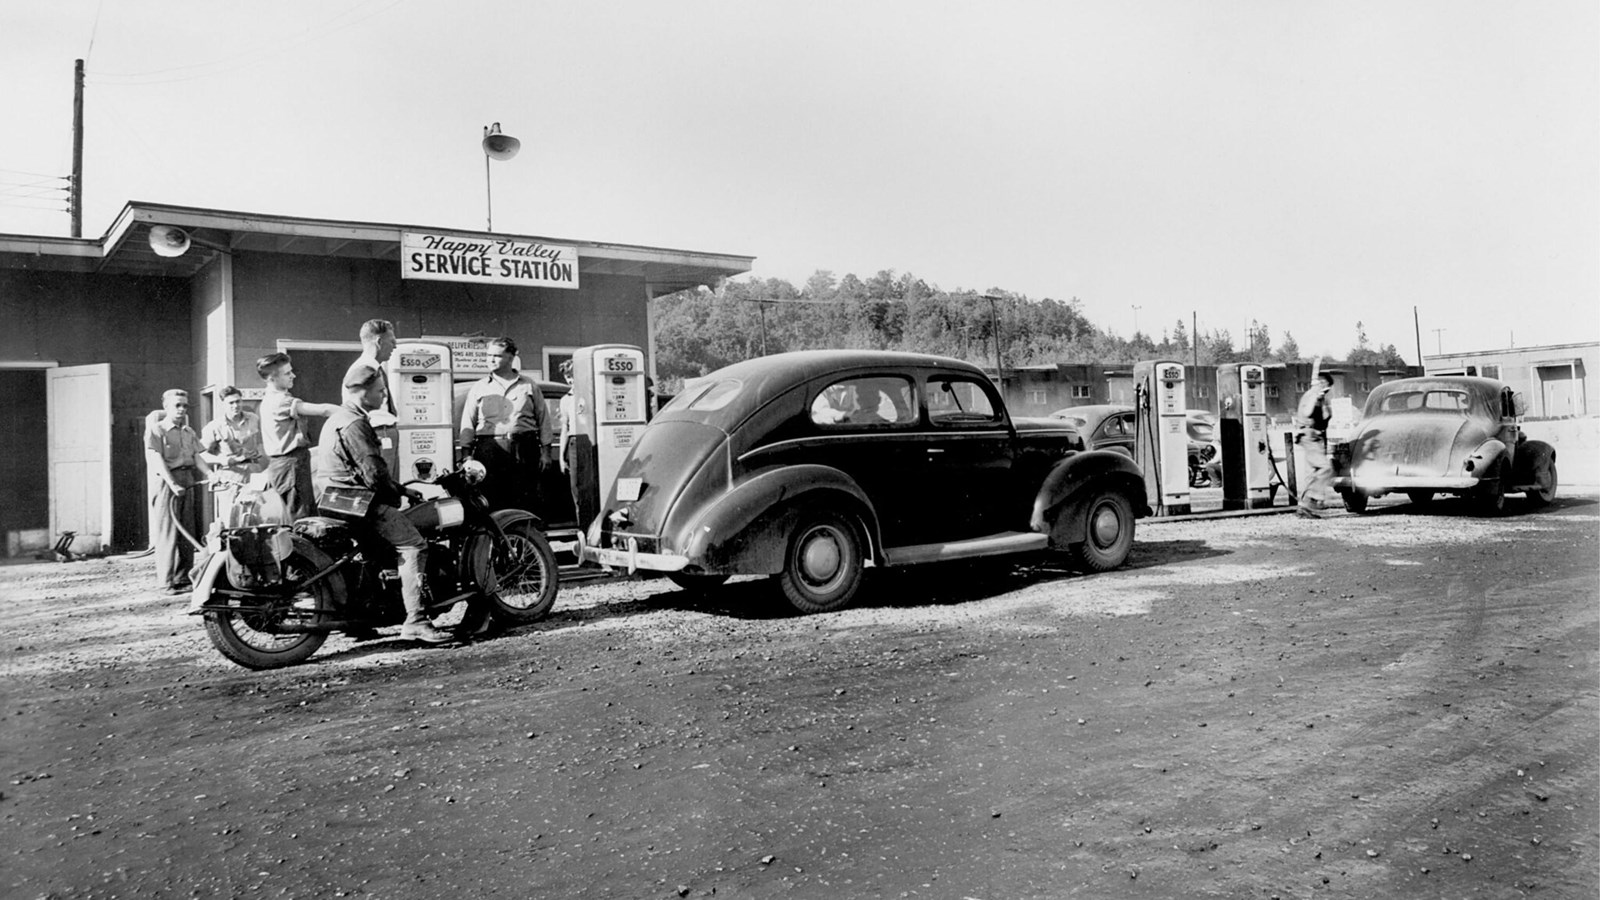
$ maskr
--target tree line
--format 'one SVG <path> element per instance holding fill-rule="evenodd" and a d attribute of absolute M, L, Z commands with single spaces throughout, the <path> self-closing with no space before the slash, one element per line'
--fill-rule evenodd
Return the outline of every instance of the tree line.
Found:
<path fill-rule="evenodd" d="M 1003 290 L 945 292 L 912 275 L 885 270 L 866 280 L 819 270 L 798 288 L 784 279 L 723 280 L 714 288 L 679 292 L 655 300 L 657 373 L 669 393 L 678 389 L 683 381 L 745 359 L 792 350 L 842 348 L 915 351 L 953 357 L 994 368 L 997 354 L 1001 368 L 1058 363 L 1127 364 L 1151 358 L 1168 358 L 1205 365 L 1239 361 L 1268 362 L 1305 362 L 1293 335 L 1286 331 L 1274 347 L 1267 323 L 1252 321 L 1239 346 L 1226 328 L 1191 333 L 1188 324 L 1179 319 L 1157 339 L 1140 331 L 1125 339 L 1093 324 L 1084 314 L 1080 300 L 1035 299 Z M 1369 347 L 1362 323 L 1357 322 L 1357 341 L 1343 362 L 1353 365 L 1406 365 L 1395 346 Z"/>

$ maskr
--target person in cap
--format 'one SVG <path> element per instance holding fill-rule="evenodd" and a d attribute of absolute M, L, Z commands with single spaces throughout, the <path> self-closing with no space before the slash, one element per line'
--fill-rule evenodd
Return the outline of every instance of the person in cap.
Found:
<path fill-rule="evenodd" d="M 146 462 L 152 485 L 150 522 L 155 553 L 157 586 L 171 593 L 178 593 L 191 589 L 190 570 L 193 565 L 194 547 L 190 539 L 198 540 L 202 530 L 196 486 L 210 476 L 210 470 L 200 455 L 200 439 L 188 424 L 189 394 L 181 388 L 164 391 L 162 416 L 148 421 L 144 436 Z"/>
<path fill-rule="evenodd" d="M 1297 514 L 1302 517 L 1319 518 L 1322 511 L 1332 506 L 1334 494 L 1332 488 L 1333 474 L 1327 434 L 1332 412 L 1328 396 L 1334 385 L 1334 379 L 1329 372 L 1319 372 L 1313 379 L 1311 387 L 1303 394 L 1298 404 L 1294 423 L 1296 427 L 1296 442 L 1300 447 L 1310 475 L 1300 492 Z"/>
<path fill-rule="evenodd" d="M 426 543 L 417 528 L 399 509 L 403 498 L 421 501 L 420 493 L 403 487 L 392 477 L 368 414 L 384 407 L 388 389 L 381 369 L 370 366 L 356 366 L 346 373 L 343 388 L 345 403 L 330 415 L 319 436 L 314 481 L 318 492 L 328 487 L 358 488 L 372 491 L 372 501 L 364 525 L 399 554 L 398 572 L 406 615 L 399 637 L 434 644 L 450 641 L 452 637 L 435 628 L 425 611 Z"/>

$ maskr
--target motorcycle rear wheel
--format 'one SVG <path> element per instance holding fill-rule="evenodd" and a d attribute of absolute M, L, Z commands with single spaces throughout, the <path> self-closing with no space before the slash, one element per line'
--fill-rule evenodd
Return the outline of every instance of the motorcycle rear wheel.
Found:
<path fill-rule="evenodd" d="M 506 551 L 492 553 L 488 583 L 499 588 L 489 591 L 487 597 L 490 616 L 499 624 L 509 626 L 531 623 L 546 616 L 554 605 L 558 587 L 558 569 L 553 551 L 543 533 L 530 522 L 517 522 L 505 529 Z"/>
<path fill-rule="evenodd" d="M 267 612 L 240 612 L 208 610 L 202 616 L 207 637 L 224 657 L 245 668 L 259 670 L 287 667 L 305 661 L 325 642 L 326 633 L 271 633 L 272 625 L 292 615 L 290 601 L 284 601 Z M 284 561 L 285 578 L 307 578 L 318 568 L 296 551 Z M 331 587 L 325 579 L 298 595 L 304 600 L 314 599 L 319 608 L 332 606 Z M 218 573 L 217 587 L 229 587 L 225 569 Z"/>

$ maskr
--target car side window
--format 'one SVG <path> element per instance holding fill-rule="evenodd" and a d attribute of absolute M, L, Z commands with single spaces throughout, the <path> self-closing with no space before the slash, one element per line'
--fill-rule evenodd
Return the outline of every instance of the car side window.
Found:
<path fill-rule="evenodd" d="M 993 425 L 1002 423 L 1002 417 L 986 388 L 975 379 L 957 375 L 936 375 L 928 379 L 926 389 L 930 424 L 936 425 Z"/>
<path fill-rule="evenodd" d="M 914 424 L 918 417 L 912 382 L 905 377 L 876 375 L 843 379 L 825 386 L 811 402 L 810 415 L 813 423 L 824 426 L 889 426 Z"/>

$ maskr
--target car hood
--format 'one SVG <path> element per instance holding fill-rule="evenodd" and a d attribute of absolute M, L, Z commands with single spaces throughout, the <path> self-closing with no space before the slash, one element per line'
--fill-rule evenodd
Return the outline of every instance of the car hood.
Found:
<path fill-rule="evenodd" d="M 725 454 L 720 461 L 714 458 L 725 448 L 727 435 L 718 427 L 690 421 L 657 421 L 646 427 L 619 469 L 618 479 L 633 477 L 643 479 L 638 500 L 618 503 L 616 485 L 610 488 L 602 513 L 628 507 L 630 522 L 624 531 L 642 534 L 659 534 L 680 498 L 695 484 L 703 484 L 709 479 L 725 488 L 727 476 Z M 719 467 L 721 471 L 705 471 Z"/>
<path fill-rule="evenodd" d="M 1386 415 L 1361 422 L 1350 442 L 1352 472 L 1358 476 L 1446 477 L 1462 474 L 1462 461 L 1491 436 L 1488 429 L 1480 422 L 1456 415 L 1433 413 L 1400 413 Z"/>

